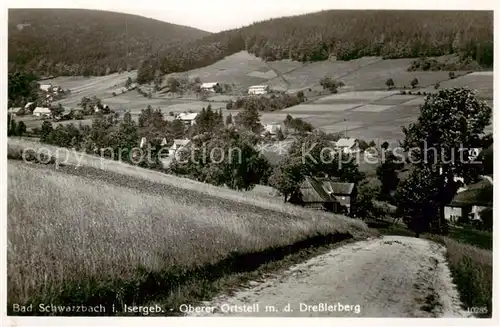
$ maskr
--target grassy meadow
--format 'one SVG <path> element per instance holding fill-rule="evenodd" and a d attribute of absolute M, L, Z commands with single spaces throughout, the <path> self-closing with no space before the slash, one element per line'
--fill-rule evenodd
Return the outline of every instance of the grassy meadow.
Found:
<path fill-rule="evenodd" d="M 31 164 L 9 159 L 8 169 L 8 303 L 55 303 L 68 305 L 78 303 L 111 305 L 161 303 L 169 307 L 205 299 L 217 288 L 224 276 L 251 271 L 268 262 L 298 250 L 297 244 L 304 248 L 314 246 L 313 242 L 331 242 L 349 238 L 359 239 L 370 235 L 364 222 L 321 212 L 310 211 L 282 203 L 278 200 L 229 190 L 191 181 L 115 162 L 107 164 L 105 170 L 92 167 L 92 158 L 88 155 L 80 167 Z M 19 140 L 26 146 L 36 147 L 34 143 Z M 9 143 L 9 152 L 20 150 Z"/>

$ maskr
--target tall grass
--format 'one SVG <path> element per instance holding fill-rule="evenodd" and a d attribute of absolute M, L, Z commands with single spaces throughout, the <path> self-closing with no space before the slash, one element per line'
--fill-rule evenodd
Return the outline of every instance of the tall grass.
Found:
<path fill-rule="evenodd" d="M 428 234 L 423 236 L 428 239 L 445 245 L 447 252 L 447 258 L 453 280 L 457 286 L 463 306 L 477 317 L 492 317 L 493 268 L 493 254 L 491 250 L 480 248 L 475 245 L 464 243 L 464 241 L 470 241 L 470 239 L 453 239 L 449 237 L 454 237 L 458 234 L 452 234 L 448 237 Z"/>
<path fill-rule="evenodd" d="M 447 256 L 454 281 L 457 286 L 462 301 L 466 307 L 485 308 L 488 309 L 477 314 L 480 317 L 492 317 L 492 311 L 493 272 L 493 260 L 492 251 L 485 250 L 444 237 L 443 240 L 447 250 Z"/>
<path fill-rule="evenodd" d="M 9 160 L 8 169 L 8 302 L 29 304 L 42 302 L 69 303 L 136 304 L 146 303 L 164 295 L 174 303 L 187 295 L 182 294 L 182 284 L 196 279 L 201 280 L 216 277 L 218 269 L 228 273 L 237 266 L 230 261 L 239 255 L 264 252 L 273 249 L 288 246 L 318 236 L 349 234 L 359 238 L 368 234 L 367 228 L 362 222 L 343 217 L 296 208 L 264 198 L 248 198 L 234 191 L 203 186 L 198 183 L 117 163 L 119 173 L 94 169 L 80 170 L 68 166 L 64 172 L 45 166 Z"/>

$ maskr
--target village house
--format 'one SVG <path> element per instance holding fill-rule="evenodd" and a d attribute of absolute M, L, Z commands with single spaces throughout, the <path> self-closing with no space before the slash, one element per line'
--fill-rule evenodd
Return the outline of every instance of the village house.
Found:
<path fill-rule="evenodd" d="M 264 133 L 268 133 L 272 135 L 276 135 L 281 129 L 281 125 L 276 123 L 272 123 L 274 124 L 266 124 L 264 127 Z"/>
<path fill-rule="evenodd" d="M 50 84 L 40 84 L 40 89 L 46 92 L 50 92 L 48 91 L 51 89 L 52 85 Z"/>
<path fill-rule="evenodd" d="M 481 221 L 480 212 L 493 206 L 493 184 L 488 178 L 484 177 L 483 180 L 471 185 L 461 188 L 450 203 L 444 207 L 444 218 L 454 224 L 459 223 Z"/>
<path fill-rule="evenodd" d="M 213 93 L 219 92 L 221 88 L 219 83 L 217 82 L 211 82 L 209 83 L 203 83 L 200 87 L 201 90 Z"/>
<path fill-rule="evenodd" d="M 177 116 L 177 118 L 181 120 L 186 126 L 191 126 L 196 124 L 196 119 L 198 115 L 198 113 L 179 113 Z"/>
<path fill-rule="evenodd" d="M 191 140 L 189 139 L 174 139 L 173 145 L 169 148 L 169 156 L 174 157 L 174 155 L 177 159 L 178 152 L 187 147 L 191 142 Z"/>
<path fill-rule="evenodd" d="M 8 111 L 9 114 L 17 115 L 23 112 L 24 110 L 24 108 L 22 107 L 16 107 L 14 108 L 9 108 Z"/>
<path fill-rule="evenodd" d="M 322 178 L 317 178 L 307 176 L 298 191 L 291 195 L 289 202 L 307 207 L 329 211 L 349 215 L 354 211 L 357 193 L 357 186 L 353 183 L 348 183 L 340 182 L 334 179 L 326 177 Z"/>
<path fill-rule="evenodd" d="M 258 95 L 267 94 L 269 91 L 269 86 L 267 85 L 253 85 L 255 86 L 250 86 L 248 89 L 248 94 L 251 95 Z"/>
<path fill-rule="evenodd" d="M 147 143 L 148 142 L 146 137 L 142 137 L 140 143 L 140 148 L 144 148 L 144 147 Z M 160 146 L 162 146 L 162 147 L 167 145 L 168 143 L 166 138 L 162 138 L 160 142 Z"/>
<path fill-rule="evenodd" d="M 94 107 L 94 111 L 97 113 L 103 110 L 110 110 L 110 107 L 108 105 L 104 104 L 99 104 L 101 105 L 95 105 Z"/>
<path fill-rule="evenodd" d="M 51 115 L 51 111 L 49 108 L 43 107 L 36 107 L 33 111 L 33 115 L 39 117 L 50 117 Z"/>
<path fill-rule="evenodd" d="M 358 143 L 357 139 L 353 138 L 341 138 L 335 143 L 335 147 L 344 153 L 349 154 L 357 153 L 360 152 L 359 144 Z"/>

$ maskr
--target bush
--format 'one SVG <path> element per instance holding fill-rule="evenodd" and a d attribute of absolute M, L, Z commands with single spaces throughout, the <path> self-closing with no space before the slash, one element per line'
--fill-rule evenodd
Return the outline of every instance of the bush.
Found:
<path fill-rule="evenodd" d="M 434 86 L 435 89 L 439 89 L 440 88 L 440 84 L 438 81 Z"/>
<path fill-rule="evenodd" d="M 454 79 L 455 77 L 455 73 L 452 71 L 450 71 L 449 74 L 448 73 L 450 79 Z"/>
<path fill-rule="evenodd" d="M 416 88 L 418 86 L 419 82 L 417 78 L 414 78 L 411 82 L 411 84 L 412 88 Z"/>
<path fill-rule="evenodd" d="M 386 81 L 385 85 L 390 89 L 394 88 L 395 84 L 392 78 L 390 78 Z"/>

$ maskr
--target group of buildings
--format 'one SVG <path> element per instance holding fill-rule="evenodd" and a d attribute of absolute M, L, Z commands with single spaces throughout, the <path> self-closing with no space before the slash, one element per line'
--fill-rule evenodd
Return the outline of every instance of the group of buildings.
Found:
<path fill-rule="evenodd" d="M 222 87 L 220 83 L 218 82 L 209 82 L 207 83 L 203 83 L 200 87 L 201 90 L 206 92 L 209 93 L 217 93 L 221 91 Z M 253 85 L 248 88 L 248 94 L 251 95 L 263 95 L 269 93 L 270 89 L 268 85 Z"/>

